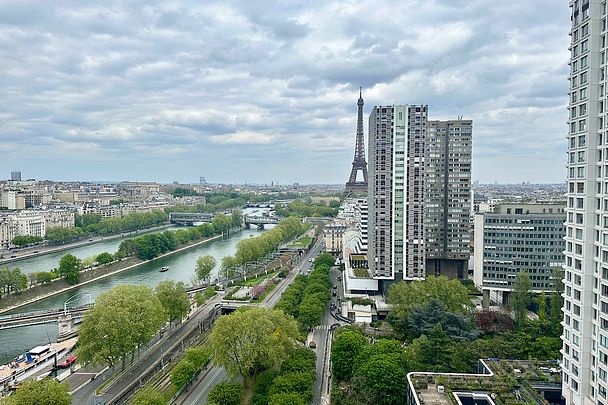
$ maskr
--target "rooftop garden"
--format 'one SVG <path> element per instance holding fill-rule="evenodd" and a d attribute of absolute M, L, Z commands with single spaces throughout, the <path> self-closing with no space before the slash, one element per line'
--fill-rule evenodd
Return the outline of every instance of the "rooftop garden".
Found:
<path fill-rule="evenodd" d="M 353 273 L 355 277 L 364 278 L 370 278 L 370 276 L 368 270 L 364 268 L 353 268 Z"/>

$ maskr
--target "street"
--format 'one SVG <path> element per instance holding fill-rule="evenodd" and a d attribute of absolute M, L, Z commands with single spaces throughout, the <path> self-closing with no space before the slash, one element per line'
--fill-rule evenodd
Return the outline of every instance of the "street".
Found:
<path fill-rule="evenodd" d="M 176 404 L 185 405 L 194 405 L 206 403 L 208 395 L 212 388 L 218 383 L 228 380 L 228 376 L 224 369 L 218 366 L 213 366 L 207 373 L 194 382 L 193 386 L 188 389 L 177 399 Z M 296 277 L 299 274 L 310 271 L 311 264 L 308 259 L 316 257 L 320 252 L 322 248 L 322 243 L 320 239 L 294 268 L 292 272 L 268 295 L 261 305 L 267 307 L 274 307 L 280 299 L 283 293 Z"/>

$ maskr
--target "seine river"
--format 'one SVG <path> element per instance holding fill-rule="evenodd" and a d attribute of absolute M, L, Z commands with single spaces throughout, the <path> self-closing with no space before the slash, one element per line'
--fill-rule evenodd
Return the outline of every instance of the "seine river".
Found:
<path fill-rule="evenodd" d="M 223 239 L 212 241 L 121 273 L 98 281 L 76 289 L 20 308 L 12 313 L 19 313 L 50 309 L 62 308 L 67 299 L 82 292 L 82 301 L 72 303 L 76 305 L 87 303 L 89 293 L 93 301 L 100 294 L 119 284 L 138 284 L 154 286 L 160 281 L 169 279 L 189 284 L 194 274 L 195 261 L 199 256 L 210 255 L 216 258 L 218 265 L 211 275 L 216 276 L 220 261 L 225 256 L 234 255 L 236 244 L 242 239 L 258 235 L 263 231 L 253 229 L 243 230 Z M 57 332 L 57 325 L 53 323 L 13 329 L 0 330 L 0 364 L 4 364 L 9 360 L 21 353 L 40 344 L 47 344 L 56 340 Z M 68 252 L 61 252 L 10 263 L 11 267 L 19 267 L 25 272 L 48 270 L 57 266 L 60 257 Z M 81 258 L 91 256 L 105 251 L 114 253 L 123 239 L 116 239 L 73 249 L 69 252 Z M 169 267 L 169 271 L 160 273 L 159 269 L 163 266 Z"/>

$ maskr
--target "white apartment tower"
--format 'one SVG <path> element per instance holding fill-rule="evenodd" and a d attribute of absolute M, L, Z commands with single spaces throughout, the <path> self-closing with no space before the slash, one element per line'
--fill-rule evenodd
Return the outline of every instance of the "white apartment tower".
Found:
<path fill-rule="evenodd" d="M 567 196 L 564 277 L 564 306 L 562 362 L 563 374 L 562 393 L 567 404 L 585 405 L 608 404 L 608 158 L 608 151 L 605 109 L 608 101 L 605 96 L 606 76 L 606 35 L 606 0 L 573 0 L 569 2 L 571 10 L 570 102 L 568 115 Z"/>
<path fill-rule="evenodd" d="M 424 223 L 424 174 L 425 141 L 428 107 L 424 105 L 395 105 L 393 106 L 374 106 L 369 118 L 369 166 L 371 175 L 368 182 L 369 238 L 368 256 L 370 271 L 374 279 L 383 280 L 421 279 L 425 277 L 425 246 Z"/>

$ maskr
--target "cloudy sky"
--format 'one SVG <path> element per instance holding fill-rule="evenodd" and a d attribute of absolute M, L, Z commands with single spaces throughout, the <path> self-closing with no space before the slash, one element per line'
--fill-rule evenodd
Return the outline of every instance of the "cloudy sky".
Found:
<path fill-rule="evenodd" d="M 5 178 L 15 166 L 28 178 L 51 179 L 197 181 L 200 175 L 212 182 L 342 183 L 347 180 L 353 156 L 358 88 L 363 86 L 366 117 L 373 105 L 428 103 L 431 119 L 451 119 L 460 115 L 474 120 L 474 179 L 484 182 L 560 182 L 564 179 L 569 15 L 567 2 L 552 0 L 458 0 L 343 1 L 312 0 L 273 2 L 264 0 L 204 1 L 128 1 L 0 0 L 0 178 Z"/>

